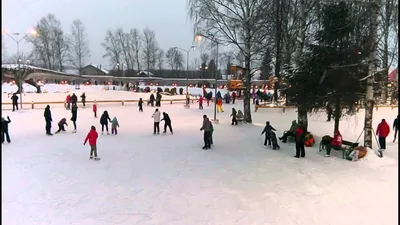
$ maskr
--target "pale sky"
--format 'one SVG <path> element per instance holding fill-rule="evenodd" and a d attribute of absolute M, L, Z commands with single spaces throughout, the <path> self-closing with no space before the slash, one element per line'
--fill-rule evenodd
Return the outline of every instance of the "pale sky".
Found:
<path fill-rule="evenodd" d="M 106 30 L 110 28 L 115 29 L 121 27 L 128 31 L 131 28 L 137 28 L 142 31 L 146 27 L 156 31 L 156 37 L 160 47 L 165 51 L 169 48 L 175 46 L 187 49 L 191 46 L 194 38 L 192 24 L 187 16 L 187 0 L 80 0 L 2 0 L 2 28 L 6 29 L 8 33 L 27 33 L 43 17 L 50 13 L 54 14 L 61 22 L 65 32 L 70 33 L 70 28 L 71 24 L 74 19 L 79 19 L 84 23 L 88 36 L 91 53 L 90 63 L 98 64 L 102 64 L 105 68 L 109 68 L 109 61 L 105 58 L 101 57 L 106 53 L 100 45 L 103 42 Z M 16 45 L 14 41 L 4 34 L 4 40 L 7 53 L 9 55 L 16 53 Z M 27 55 L 30 51 L 30 44 L 23 41 L 20 42 L 20 51 Z M 200 55 L 200 50 L 198 49 L 192 53 L 191 61 L 196 55 Z"/>

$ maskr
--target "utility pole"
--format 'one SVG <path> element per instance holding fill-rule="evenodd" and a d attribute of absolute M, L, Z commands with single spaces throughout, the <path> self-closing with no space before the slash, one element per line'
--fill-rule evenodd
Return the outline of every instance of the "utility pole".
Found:
<path fill-rule="evenodd" d="M 368 59 L 369 59 L 368 64 L 368 75 L 365 102 L 365 108 L 364 131 L 364 146 L 372 149 L 372 125 L 374 105 L 374 92 L 373 88 L 374 82 L 374 76 L 377 69 L 376 54 L 377 56 L 378 39 L 377 37 L 379 20 L 380 8 L 380 0 L 371 0 L 369 1 L 372 17 L 371 30 L 369 42 L 370 44 L 370 51 Z"/>

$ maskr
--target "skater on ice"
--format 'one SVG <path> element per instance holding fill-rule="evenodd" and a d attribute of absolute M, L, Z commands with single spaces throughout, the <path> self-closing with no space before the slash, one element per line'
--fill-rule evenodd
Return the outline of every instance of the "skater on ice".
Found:
<path fill-rule="evenodd" d="M 71 110 L 72 115 L 71 120 L 73 123 L 74 128 L 73 133 L 76 133 L 77 131 L 77 127 L 76 123 L 77 119 L 77 110 L 78 108 L 76 104 L 73 104 Z"/>
<path fill-rule="evenodd" d="M 171 124 L 171 120 L 169 116 L 166 112 L 163 112 L 163 119 L 162 117 L 161 121 L 164 121 L 164 129 L 163 133 L 166 133 L 167 127 L 168 127 L 172 135 L 173 133 L 173 132 Z"/>
<path fill-rule="evenodd" d="M 296 143 L 296 153 L 294 157 L 298 158 L 303 157 L 305 157 L 305 136 L 307 131 L 306 130 L 302 122 L 299 122 L 298 126 L 296 129 L 295 135 L 297 136 L 295 137 Z"/>
<path fill-rule="evenodd" d="M 111 120 L 109 116 L 108 111 L 104 111 L 100 119 L 100 123 L 102 128 L 102 136 L 104 133 L 104 128 L 105 126 L 106 130 L 108 136 L 109 134 L 108 122 L 111 122 Z"/>
<path fill-rule="evenodd" d="M 85 93 L 81 93 L 83 94 L 79 97 L 81 97 L 81 101 L 83 105 L 83 109 L 84 107 L 85 109 L 86 97 Z"/>
<path fill-rule="evenodd" d="M 275 132 L 273 132 L 272 130 L 268 132 L 268 136 L 270 137 L 272 144 L 272 149 L 275 150 L 279 150 L 280 148 L 279 143 L 278 145 L 277 138 Z"/>
<path fill-rule="evenodd" d="M 376 134 L 378 137 L 379 144 L 380 148 L 378 151 L 380 155 L 381 156 L 382 156 L 382 152 L 386 149 L 386 138 L 389 134 L 390 132 L 390 128 L 385 119 L 382 119 L 381 123 L 378 126 L 376 130 Z"/>
<path fill-rule="evenodd" d="M 58 130 L 54 133 L 57 134 L 62 131 L 65 131 L 65 129 L 64 125 L 68 126 L 67 121 L 66 123 L 66 118 L 62 118 L 58 123 Z"/>
<path fill-rule="evenodd" d="M 237 96 L 235 91 L 233 91 L 231 96 L 232 98 L 232 104 L 235 104 L 235 101 Z"/>
<path fill-rule="evenodd" d="M 153 93 L 151 93 L 147 106 L 148 105 L 150 104 L 152 108 L 153 106 L 154 108 L 154 104 L 155 98 Z"/>
<path fill-rule="evenodd" d="M 71 97 L 71 105 L 77 104 L 77 100 L 78 100 L 76 95 L 75 94 L 74 92 Z"/>
<path fill-rule="evenodd" d="M 265 137 L 264 146 L 267 146 L 268 143 L 268 146 L 271 146 L 272 142 L 271 144 L 271 135 L 270 137 L 271 133 L 269 132 L 274 131 L 276 131 L 276 129 L 271 126 L 269 121 L 266 121 L 266 125 L 263 130 L 261 134 L 262 136 L 265 132 Z"/>
<path fill-rule="evenodd" d="M 46 135 L 50 135 L 48 136 L 54 135 L 51 132 L 51 127 L 52 117 L 50 109 L 50 107 L 51 106 L 47 105 L 44 111 L 44 116 L 46 124 L 45 128 L 46 130 Z"/>
<path fill-rule="evenodd" d="M 399 116 L 397 116 L 393 123 L 394 138 L 393 142 L 397 141 L 396 140 L 399 129 L 399 124 L 398 120 Z"/>
<path fill-rule="evenodd" d="M 156 108 L 154 113 L 153 113 L 152 117 L 154 121 L 154 126 L 153 124 L 154 129 L 154 133 L 152 134 L 157 134 L 155 133 L 159 134 L 160 130 L 159 123 L 160 125 L 160 110 L 159 112 L 158 108 Z"/>
<path fill-rule="evenodd" d="M 17 93 L 14 93 L 11 98 L 12 100 L 13 110 L 11 111 L 19 110 L 18 105 L 18 101 L 19 97 L 15 94 Z"/>
<path fill-rule="evenodd" d="M 10 117 L 8 116 L 7 115 L 7 120 L 3 117 L 2 116 L 1 127 L 2 142 L 3 144 L 5 140 L 9 143 L 11 142 L 9 134 L 9 130 L 8 129 L 9 123 L 11 123 Z"/>
<path fill-rule="evenodd" d="M 141 97 L 138 102 L 139 112 L 143 112 L 143 101 Z"/>
<path fill-rule="evenodd" d="M 97 104 L 96 100 L 94 100 L 93 107 L 93 109 L 94 117 L 97 118 Z"/>
<path fill-rule="evenodd" d="M 203 100 L 204 100 L 203 96 L 200 95 L 198 102 L 199 104 L 199 109 L 201 109 L 202 111 L 203 107 Z"/>
<path fill-rule="evenodd" d="M 203 136 L 204 141 L 204 145 L 202 149 L 207 150 L 211 148 L 211 142 L 210 144 L 211 138 L 211 123 L 209 119 L 206 115 L 203 115 L 203 119 L 202 128 L 201 126 L 200 131 L 204 131 Z"/>
<path fill-rule="evenodd" d="M 232 108 L 232 112 L 230 116 L 231 118 L 232 116 L 232 121 L 231 125 L 238 125 L 237 116 L 237 112 L 235 108 Z"/>
<path fill-rule="evenodd" d="M 71 102 L 71 96 L 69 93 L 66 98 L 66 104 L 67 102 L 66 110 L 70 110 Z"/>
<path fill-rule="evenodd" d="M 96 130 L 95 126 L 91 126 L 91 129 L 88 134 L 86 138 L 85 137 L 84 146 L 89 140 L 90 150 L 90 159 L 99 160 L 101 159 L 99 157 L 98 159 L 97 150 L 97 144 L 98 134 Z"/>
<path fill-rule="evenodd" d="M 119 123 L 118 122 L 117 117 L 114 117 L 111 121 L 111 128 L 112 134 L 118 135 L 117 134 L 117 127 L 119 127 Z"/>

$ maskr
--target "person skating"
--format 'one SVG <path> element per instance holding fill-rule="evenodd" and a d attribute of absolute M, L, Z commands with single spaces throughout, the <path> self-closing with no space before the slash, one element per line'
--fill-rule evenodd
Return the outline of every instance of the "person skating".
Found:
<path fill-rule="evenodd" d="M 266 121 L 266 125 L 263 130 L 261 134 L 262 136 L 265 132 L 265 137 L 264 146 L 267 146 L 268 143 L 268 146 L 271 146 L 272 143 L 271 142 L 270 131 L 276 131 L 276 129 L 271 126 L 269 121 Z"/>
<path fill-rule="evenodd" d="M 62 131 L 65 131 L 65 129 L 64 125 L 68 126 L 67 121 L 66 123 L 66 118 L 62 118 L 58 123 L 58 130 L 54 133 L 56 134 Z"/>
<path fill-rule="evenodd" d="M 97 118 L 97 104 L 96 100 L 94 100 L 93 107 L 93 109 L 94 117 Z"/>
<path fill-rule="evenodd" d="M 232 98 L 232 104 L 235 104 L 235 101 L 237 96 L 235 91 L 234 91 L 231 96 Z"/>
<path fill-rule="evenodd" d="M 51 135 L 49 136 L 54 135 L 51 132 L 51 126 L 52 118 L 51 114 L 50 107 L 51 106 L 47 105 L 44 111 L 44 116 L 46 124 L 45 128 L 46 130 L 46 135 Z"/>
<path fill-rule="evenodd" d="M 331 116 L 332 118 L 333 111 L 332 107 L 328 104 L 326 108 L 327 112 L 327 122 L 330 122 L 331 120 Z"/>
<path fill-rule="evenodd" d="M 157 92 L 156 97 L 156 107 L 161 107 L 161 98 L 162 98 L 161 94 Z"/>
<path fill-rule="evenodd" d="M 71 95 L 68 94 L 66 98 L 66 104 L 67 102 L 66 110 L 70 110 L 71 102 Z"/>
<path fill-rule="evenodd" d="M 224 112 L 223 108 L 222 107 L 222 98 L 218 98 L 216 104 L 217 110 L 216 108 L 217 112 Z"/>
<path fill-rule="evenodd" d="M 287 138 L 291 136 L 291 137 L 295 137 L 295 135 L 296 129 L 298 125 L 295 119 L 294 121 L 293 119 L 292 124 L 289 130 L 284 132 L 282 137 L 279 137 L 279 141 L 280 140 L 284 143 L 288 142 L 287 141 Z"/>
<path fill-rule="evenodd" d="M 77 100 L 78 100 L 76 95 L 75 94 L 74 92 L 71 97 L 71 105 L 77 104 Z"/>
<path fill-rule="evenodd" d="M 298 128 L 297 126 L 295 134 L 296 136 L 296 154 L 294 157 L 298 158 L 301 157 L 305 157 L 305 138 L 306 130 L 302 123 L 301 122 L 298 124 Z"/>
<path fill-rule="evenodd" d="M 151 107 L 155 107 L 154 106 L 155 97 L 153 93 L 150 95 L 150 99 L 149 102 L 151 106 Z"/>
<path fill-rule="evenodd" d="M 19 97 L 15 94 L 17 93 L 13 93 L 12 97 L 11 97 L 13 108 L 13 110 L 11 111 L 19 110 L 18 105 L 18 101 Z"/>
<path fill-rule="evenodd" d="M 71 120 L 73 123 L 74 128 L 73 133 L 76 133 L 77 131 L 76 120 L 77 122 L 77 110 L 78 108 L 76 104 L 73 104 L 71 109 L 71 113 L 72 115 Z"/>
<path fill-rule="evenodd" d="M 143 101 L 141 97 L 138 102 L 139 112 L 143 112 Z"/>
<path fill-rule="evenodd" d="M 119 127 L 119 123 L 117 119 L 117 117 L 114 117 L 111 121 L 111 128 L 112 134 L 118 135 L 117 134 L 117 127 Z"/>
<path fill-rule="evenodd" d="M 280 148 L 279 144 L 277 142 L 277 138 L 275 132 L 273 132 L 272 130 L 268 132 L 268 136 L 269 136 L 272 143 L 272 149 L 275 150 L 279 150 Z"/>
<path fill-rule="evenodd" d="M 90 155 L 90 159 L 93 159 L 93 156 L 95 160 L 100 160 L 100 158 L 98 158 L 97 151 L 97 144 L 98 134 L 96 130 L 95 126 L 91 126 L 91 129 L 88 134 L 86 138 L 85 137 L 84 146 L 89 140 L 90 149 L 91 147 Z"/>
<path fill-rule="evenodd" d="M 399 130 L 399 124 L 398 120 L 399 116 L 397 116 L 393 123 L 394 138 L 393 142 L 397 141 L 396 140 L 397 134 Z"/>
<path fill-rule="evenodd" d="M 104 111 L 100 119 L 100 123 L 102 128 L 102 136 L 104 133 L 104 126 L 106 129 L 107 135 L 109 135 L 108 122 L 112 121 L 111 120 L 109 116 L 108 111 Z"/>
<path fill-rule="evenodd" d="M 82 103 L 84 108 L 85 108 L 86 98 L 86 97 L 85 93 L 82 93 L 81 97 L 80 95 Z"/>
<path fill-rule="evenodd" d="M 159 108 L 156 108 L 154 114 L 153 112 L 152 118 L 154 119 L 154 123 L 153 128 L 154 126 L 154 133 L 152 134 L 157 134 L 155 133 L 159 134 L 160 130 L 159 126 L 161 113 L 160 112 L 158 109 Z"/>
<path fill-rule="evenodd" d="M 211 142 L 210 144 L 211 137 L 210 139 L 211 133 L 211 123 L 206 115 L 203 115 L 203 119 L 202 128 L 201 126 L 200 131 L 204 131 L 203 137 L 204 141 L 204 144 L 203 149 L 206 150 L 210 149 L 211 147 Z"/>
<path fill-rule="evenodd" d="M 381 123 L 378 126 L 376 130 L 376 135 L 378 136 L 378 140 L 379 142 L 380 148 L 378 151 L 378 152 L 380 155 L 380 157 L 382 157 L 382 153 L 386 148 L 386 138 L 389 134 L 390 132 L 390 128 L 385 119 L 382 119 Z"/>
<path fill-rule="evenodd" d="M 199 103 L 199 109 L 203 109 L 203 100 L 204 100 L 203 96 L 200 96 L 198 101 Z"/>
<path fill-rule="evenodd" d="M 163 112 L 163 119 L 162 117 L 161 121 L 164 121 L 164 129 L 163 133 L 166 133 L 167 127 L 168 127 L 172 135 L 173 133 L 173 132 L 171 124 L 171 120 L 169 116 L 166 112 Z"/>
<path fill-rule="evenodd" d="M 7 120 L 3 117 L 2 116 L 1 127 L 2 142 L 3 144 L 5 140 L 9 143 L 11 142 L 9 134 L 9 130 L 8 129 L 9 123 L 11 123 L 10 117 L 8 116 L 7 115 Z"/>
<path fill-rule="evenodd" d="M 237 112 L 235 108 L 232 108 L 232 112 L 230 116 L 232 117 L 232 121 L 231 125 L 238 125 L 237 118 Z"/>

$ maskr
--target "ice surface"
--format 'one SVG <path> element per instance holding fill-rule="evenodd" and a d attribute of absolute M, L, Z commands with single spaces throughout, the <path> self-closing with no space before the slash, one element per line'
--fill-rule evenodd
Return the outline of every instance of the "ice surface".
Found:
<path fill-rule="evenodd" d="M 13 225 L 41 224 L 46 225 L 114 225 L 151 224 L 194 225 L 198 224 L 283 225 L 347 225 L 351 224 L 374 225 L 398 225 L 398 145 L 388 138 L 388 147 L 382 160 L 372 153 L 358 162 L 345 161 L 337 157 L 326 158 L 317 152 L 320 137 L 326 134 L 332 134 L 333 124 L 325 122 L 326 116 L 322 114 L 313 115 L 309 121 L 309 129 L 318 138 L 314 148 L 306 148 L 306 159 L 294 159 L 294 144 L 281 144 L 281 150 L 275 151 L 262 146 L 263 138 L 260 134 L 265 121 L 269 120 L 278 131 L 277 135 L 288 129 L 292 120 L 296 118 L 295 110 L 287 110 L 285 114 L 276 109 L 261 110 L 253 115 L 254 124 L 232 127 L 229 122 L 230 106 L 224 105 L 225 112 L 217 115 L 221 124 L 215 125 L 214 140 L 215 145 L 211 151 L 202 151 L 201 115 L 213 116 L 212 106 L 199 111 L 195 105 L 185 110 L 181 104 L 161 106 L 161 111 L 169 112 L 175 135 L 170 134 L 153 136 L 151 115 L 154 109 L 145 106 L 144 113 L 139 113 L 136 106 L 99 106 L 99 111 L 108 110 L 111 118 L 116 115 L 121 126 L 117 136 L 99 135 L 98 150 L 101 161 L 89 161 L 89 146 L 83 146 L 83 141 L 92 124 L 100 131 L 99 118 L 93 118 L 91 106 L 78 109 L 78 133 L 74 134 L 70 123 L 67 132 L 49 137 L 44 135 L 45 129 L 43 110 L 29 110 L 16 112 L 2 111 L 3 116 L 10 115 L 12 122 L 9 127 L 12 143 L 2 145 L 2 224 Z M 344 118 L 340 129 L 345 139 L 355 141 L 362 130 L 363 110 L 356 116 Z M 374 129 L 383 116 L 391 123 L 398 110 L 380 108 L 374 115 Z M 57 108 L 52 111 L 54 132 L 59 120 L 64 117 L 69 120 L 71 113 L 66 110 Z M 242 108 L 239 102 L 236 108 Z"/>

